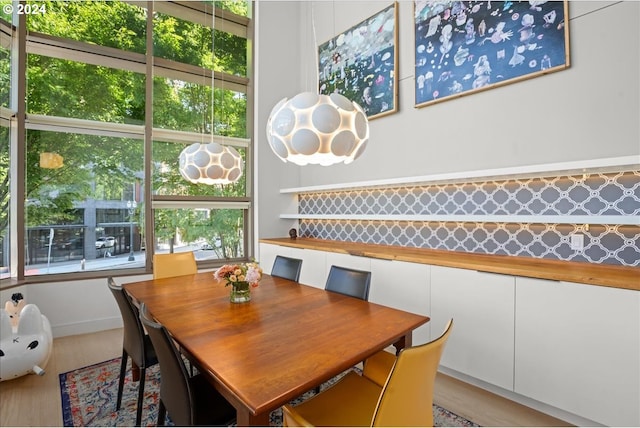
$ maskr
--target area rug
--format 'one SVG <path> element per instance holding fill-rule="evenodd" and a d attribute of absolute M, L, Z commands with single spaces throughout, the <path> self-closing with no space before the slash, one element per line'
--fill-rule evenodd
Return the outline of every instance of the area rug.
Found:
<path fill-rule="evenodd" d="M 60 387 L 62 400 L 63 427 L 80 426 L 98 427 L 105 426 L 115 427 L 126 426 L 134 426 L 135 420 L 138 382 L 132 382 L 130 366 L 128 367 L 124 387 L 121 410 L 116 411 L 115 406 L 117 396 L 120 362 L 120 357 L 65 373 L 59 374 Z M 147 370 L 142 418 L 142 426 L 156 426 L 157 417 L 160 379 L 158 365 Z M 434 404 L 434 426 L 464 427 L 479 426 Z M 279 409 L 270 414 L 270 426 L 282 426 L 282 415 Z M 311 392 L 294 401 L 299 402 L 311 396 Z M 171 425 L 170 416 L 167 425 Z"/>

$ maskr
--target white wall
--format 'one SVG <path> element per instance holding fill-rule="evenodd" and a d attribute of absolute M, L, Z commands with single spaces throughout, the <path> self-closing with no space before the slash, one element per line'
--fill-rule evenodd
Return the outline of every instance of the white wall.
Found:
<path fill-rule="evenodd" d="M 402 0 L 398 2 L 399 53 L 399 112 L 370 121 L 370 142 L 364 154 L 350 165 L 296 167 L 281 164 L 269 148 L 263 133 L 269 113 L 276 101 L 315 88 L 315 49 L 322 43 L 388 6 L 391 1 L 372 1 L 260 2 L 258 63 L 259 68 L 256 142 L 259 148 L 260 237 L 285 236 L 292 222 L 277 219 L 277 212 L 285 212 L 290 199 L 275 196 L 279 188 L 316 185 L 377 179 L 595 159 L 640 154 L 639 101 L 640 3 L 635 1 L 613 2 L 572 1 L 569 5 L 571 67 L 565 70 L 418 109 L 414 107 L 413 1 Z M 265 200 L 270 202 L 267 213 L 263 212 Z M 273 17 L 280 17 L 276 24 L 271 24 Z M 302 23 L 296 22 L 296 10 Z"/>
<path fill-rule="evenodd" d="M 107 286 L 107 278 L 95 279 L 50 283 L 30 284 L 15 288 L 0 291 L 0 301 L 3 307 L 13 293 L 22 293 L 26 302 L 36 304 L 40 310 L 50 321 L 54 338 L 122 327 L 122 318 L 115 300 Z M 143 275 L 114 278 L 119 284 L 150 279 L 152 275 Z"/>

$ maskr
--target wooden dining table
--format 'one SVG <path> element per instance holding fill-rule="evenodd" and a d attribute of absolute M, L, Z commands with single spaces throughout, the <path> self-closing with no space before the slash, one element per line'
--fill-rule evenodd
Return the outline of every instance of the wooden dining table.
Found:
<path fill-rule="evenodd" d="M 214 278 L 211 271 L 197 274 L 129 283 L 122 286 L 136 302 L 145 303 L 151 315 L 167 329 L 182 349 L 224 397 L 237 409 L 237 426 L 268 426 L 270 412 L 346 370 L 392 344 L 398 349 L 411 345 L 412 330 L 429 321 L 428 317 L 402 311 L 294 282 L 286 279 L 264 275 L 257 288 L 252 288 L 250 302 L 237 304 L 229 301 L 230 288 Z"/>

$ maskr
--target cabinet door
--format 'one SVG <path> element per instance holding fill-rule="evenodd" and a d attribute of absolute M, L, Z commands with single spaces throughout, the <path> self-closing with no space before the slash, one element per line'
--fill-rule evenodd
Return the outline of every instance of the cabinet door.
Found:
<path fill-rule="evenodd" d="M 377 259 L 371 259 L 371 266 L 372 277 L 369 301 L 386 306 L 409 312 L 430 316 L 430 280 L 429 275 L 430 269 L 429 265 L 415 263 Z M 413 331 L 413 345 L 424 344 L 430 340 L 430 321 Z"/>
<path fill-rule="evenodd" d="M 260 265 L 265 273 L 270 273 L 276 256 L 278 255 L 289 256 L 290 250 L 292 248 L 278 245 L 261 243 L 259 245 L 260 252 L 259 255 L 259 261 Z"/>
<path fill-rule="evenodd" d="M 327 257 L 326 261 L 327 267 L 327 274 L 332 265 L 340 266 L 355 269 L 366 271 L 371 271 L 371 259 L 366 257 L 354 256 L 349 254 L 337 253 L 331 253 L 327 253 Z"/>
<path fill-rule="evenodd" d="M 515 392 L 579 415 L 607 426 L 640 426 L 640 292 L 613 288 L 517 277 L 516 286 L 516 351 Z"/>
<path fill-rule="evenodd" d="M 315 250 L 294 248 L 289 248 L 290 252 L 290 257 L 297 258 L 303 260 L 301 270 L 299 283 L 311 286 L 318 288 L 324 288 L 327 273 L 326 268 L 326 257 L 327 253 Z"/>
<path fill-rule="evenodd" d="M 446 323 L 450 318 L 454 318 L 454 325 L 440 363 L 446 367 L 509 390 L 513 390 L 514 338 L 514 302 L 515 280 L 512 276 L 485 273 L 469 270 L 431 266 L 431 308 L 432 322 L 431 331 L 432 337 L 438 336 L 443 330 Z"/>
<path fill-rule="evenodd" d="M 330 269 L 332 265 L 371 272 L 371 259 L 366 257 L 354 256 L 348 254 L 328 252 L 326 255 L 326 268 L 324 281 L 321 288 L 324 288 Z"/>

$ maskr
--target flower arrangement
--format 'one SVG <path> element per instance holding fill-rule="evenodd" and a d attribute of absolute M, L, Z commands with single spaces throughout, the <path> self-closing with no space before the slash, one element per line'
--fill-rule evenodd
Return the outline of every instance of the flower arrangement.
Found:
<path fill-rule="evenodd" d="M 232 285 L 236 286 L 246 282 L 253 287 L 257 287 L 263 272 L 258 263 L 252 262 L 250 263 L 228 265 L 224 265 L 215 271 L 214 276 L 215 278 L 226 282 L 225 286 Z"/>

